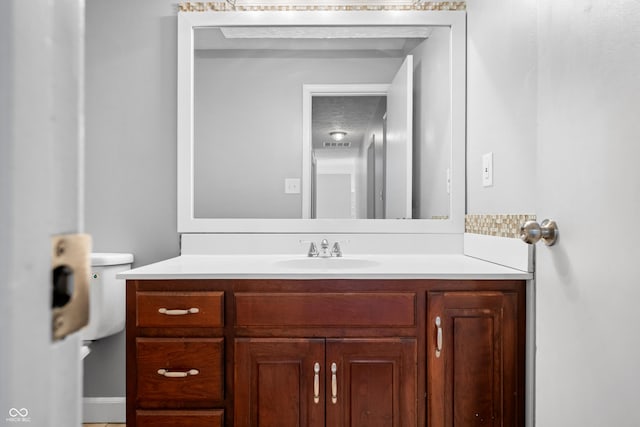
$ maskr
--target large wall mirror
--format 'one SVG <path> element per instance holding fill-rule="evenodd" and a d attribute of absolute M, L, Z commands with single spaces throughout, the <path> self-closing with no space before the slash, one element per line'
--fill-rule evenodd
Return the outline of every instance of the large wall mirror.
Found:
<path fill-rule="evenodd" d="M 462 233 L 464 224 L 465 72 L 465 14 L 461 11 L 358 11 L 328 12 L 292 11 L 288 12 L 184 12 L 179 14 L 178 77 L 178 232 L 429 233 Z"/>

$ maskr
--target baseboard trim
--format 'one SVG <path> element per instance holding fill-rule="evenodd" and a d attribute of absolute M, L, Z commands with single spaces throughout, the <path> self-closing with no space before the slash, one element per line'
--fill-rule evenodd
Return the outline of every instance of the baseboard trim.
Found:
<path fill-rule="evenodd" d="M 83 423 L 126 423 L 126 397 L 83 397 Z"/>

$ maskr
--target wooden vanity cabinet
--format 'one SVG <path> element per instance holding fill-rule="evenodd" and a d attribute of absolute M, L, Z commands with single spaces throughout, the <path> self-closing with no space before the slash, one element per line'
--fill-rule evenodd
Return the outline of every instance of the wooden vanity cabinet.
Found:
<path fill-rule="evenodd" d="M 339 427 L 362 426 L 415 426 L 417 422 L 417 340 L 413 338 L 379 338 L 377 339 L 349 339 L 327 340 L 326 349 L 326 425 Z M 334 375 L 336 379 L 335 399 L 333 393 Z M 336 374 L 332 373 L 335 362 Z"/>
<path fill-rule="evenodd" d="M 325 427 L 440 427 L 480 425 L 524 426 L 524 281 L 363 280 L 215 280 L 127 280 L 127 426 L 286 427 L 290 426 Z M 434 323 L 439 316 L 440 328 Z"/>
<path fill-rule="evenodd" d="M 291 338 L 287 339 L 269 338 L 260 339 L 246 338 L 237 338 L 235 344 L 235 362 L 234 366 L 235 380 L 234 400 L 235 404 L 235 426 L 259 425 L 264 426 L 294 426 L 325 427 L 324 396 L 320 405 L 320 392 L 324 392 L 324 380 L 320 381 L 320 373 L 324 374 L 324 340 L 320 339 Z M 316 365 L 319 375 L 315 377 L 314 369 Z M 314 398 L 314 389 L 318 393 Z"/>
<path fill-rule="evenodd" d="M 428 292 L 427 343 L 427 388 L 428 392 L 427 417 L 429 426 L 438 427 L 473 426 L 524 426 L 524 359 L 525 345 L 524 298 L 519 289 L 514 291 Z"/>
<path fill-rule="evenodd" d="M 308 291 L 281 288 L 277 291 L 249 292 L 235 292 L 236 325 L 248 338 L 235 338 L 235 372 L 235 427 L 283 427 L 292 426 L 373 427 L 380 426 L 417 427 L 417 291 L 408 289 L 396 290 L 369 282 L 354 289 L 332 286 L 326 281 L 307 287 Z"/>
<path fill-rule="evenodd" d="M 196 284 L 189 281 L 129 281 L 127 283 L 126 307 L 127 313 L 126 339 L 127 345 L 127 427 L 144 427 L 180 426 L 189 427 L 225 427 L 225 409 L 228 404 L 226 378 L 226 346 L 224 309 L 225 303 L 225 291 L 204 283 Z"/>
<path fill-rule="evenodd" d="M 416 412 L 417 352 L 416 340 L 412 338 L 350 339 L 288 339 L 267 338 L 263 339 L 236 339 L 235 359 L 235 426 L 271 426 L 275 427 L 298 426 L 320 427 L 329 426 L 339 427 L 360 426 L 415 426 L 417 418 Z"/>

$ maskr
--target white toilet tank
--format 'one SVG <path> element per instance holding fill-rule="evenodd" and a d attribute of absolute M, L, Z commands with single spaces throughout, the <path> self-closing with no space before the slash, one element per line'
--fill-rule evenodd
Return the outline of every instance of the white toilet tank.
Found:
<path fill-rule="evenodd" d="M 133 255 L 128 253 L 91 253 L 90 302 L 89 325 L 81 331 L 83 341 L 93 341 L 122 331 L 125 327 L 125 280 L 116 278 L 116 274 L 130 269 L 133 262 Z"/>

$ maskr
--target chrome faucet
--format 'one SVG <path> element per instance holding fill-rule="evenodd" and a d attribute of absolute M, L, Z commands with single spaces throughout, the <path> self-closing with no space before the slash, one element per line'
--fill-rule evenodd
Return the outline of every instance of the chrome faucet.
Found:
<path fill-rule="evenodd" d="M 331 248 L 331 250 L 328 249 L 330 245 L 327 239 L 322 239 L 320 243 L 320 247 L 319 251 L 317 246 L 314 242 L 310 242 L 309 249 L 307 255 L 309 257 L 318 257 L 322 258 L 337 257 L 342 257 L 342 251 L 340 247 L 339 242 L 335 242 Z"/>
<path fill-rule="evenodd" d="M 327 239 L 322 239 L 321 243 L 320 244 L 320 252 L 318 256 L 321 257 L 329 257 L 332 255 L 329 251 L 329 243 Z"/>

